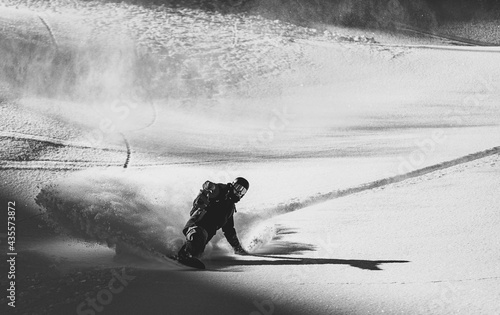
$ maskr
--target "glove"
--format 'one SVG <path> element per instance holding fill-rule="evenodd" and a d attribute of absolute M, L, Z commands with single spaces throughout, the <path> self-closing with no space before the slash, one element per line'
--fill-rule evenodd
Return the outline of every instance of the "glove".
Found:
<path fill-rule="evenodd" d="M 207 180 L 203 185 L 203 187 L 202 185 L 203 190 L 210 192 L 213 192 L 215 190 L 216 186 L 215 184 Z"/>
<path fill-rule="evenodd" d="M 249 255 L 249 254 L 246 250 L 242 249 L 244 248 L 240 245 L 237 246 L 232 249 L 234 249 L 234 253 L 238 255 Z"/>
<path fill-rule="evenodd" d="M 202 189 L 202 191 L 206 194 L 208 198 L 216 198 L 219 194 L 219 189 L 217 185 L 216 184 L 209 181 L 207 181 L 203 184 Z"/>

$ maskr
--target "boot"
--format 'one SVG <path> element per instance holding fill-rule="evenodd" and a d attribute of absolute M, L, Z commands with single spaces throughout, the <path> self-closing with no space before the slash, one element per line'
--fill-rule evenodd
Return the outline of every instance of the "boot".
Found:
<path fill-rule="evenodd" d="M 187 247 L 186 244 L 182 246 L 177 255 L 178 259 L 178 260 L 183 261 L 192 258 L 192 255 L 187 251 Z"/>

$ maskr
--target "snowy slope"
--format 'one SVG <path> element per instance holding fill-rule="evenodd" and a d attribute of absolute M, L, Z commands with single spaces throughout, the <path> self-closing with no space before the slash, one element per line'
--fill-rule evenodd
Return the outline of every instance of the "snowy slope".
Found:
<path fill-rule="evenodd" d="M 287 280 L 296 284 L 291 291 L 300 296 L 305 296 L 314 304 L 320 304 L 325 295 L 332 298 L 352 313 L 379 313 L 444 314 L 497 314 L 500 310 L 498 282 L 500 274 L 498 232 L 500 216 L 498 212 L 499 194 L 499 155 L 488 158 L 385 187 L 345 197 L 275 218 L 274 222 L 290 232 L 275 242 L 274 247 L 282 246 L 289 249 L 314 247 L 314 249 L 292 254 L 292 257 L 312 258 L 312 266 L 298 264 L 287 271 Z M 319 288 L 324 291 L 318 297 L 312 292 Z M 316 257 L 322 265 L 313 265 Z M 269 253 L 277 249 L 270 246 Z M 281 299 L 277 298 L 275 303 L 279 305 Z"/>
<path fill-rule="evenodd" d="M 500 311 L 499 296 L 499 261 L 498 226 L 500 219 L 498 212 L 500 159 L 499 154 L 394 184 L 333 200 L 264 221 L 262 225 L 276 228 L 279 235 L 255 252 L 257 256 L 237 257 L 228 254 L 214 255 L 205 259 L 209 271 L 180 274 L 173 271 L 152 271 L 157 268 L 146 267 L 150 271 L 129 271 L 134 279 L 104 311 L 110 314 L 158 314 L 166 311 L 170 314 L 328 314 L 496 314 Z M 259 227 L 254 238 L 264 237 L 258 231 L 267 230 Z"/>
<path fill-rule="evenodd" d="M 35 198 L 44 199 L 45 210 L 78 218 L 76 225 L 58 222 L 62 228 L 80 229 L 102 243 L 111 229 L 149 244 L 164 244 L 169 251 L 179 247 L 179 231 L 194 195 L 206 179 L 225 182 L 237 176 L 247 176 L 252 186 L 239 205 L 235 223 L 245 246 L 261 256 L 233 257 L 219 235 L 209 247 L 205 258 L 209 272 L 187 272 L 174 265 L 113 260 L 113 249 L 66 239 L 40 236 L 35 219 L 19 222 L 20 268 L 28 273 L 19 287 L 20 312 L 70 314 L 83 308 L 90 312 L 89 299 L 99 298 L 102 314 L 373 314 L 383 313 L 438 314 L 499 314 L 498 214 L 500 119 L 500 77 L 498 49 L 428 46 L 379 45 L 369 41 L 329 34 L 255 18 L 246 20 L 236 14 L 227 16 L 158 7 L 151 9 L 123 4 L 6 1 L 0 16 L 5 35 L 22 37 L 37 49 L 29 52 L 0 46 L 10 59 L 1 59 L 3 66 L 27 65 L 62 48 L 83 59 L 64 59 L 63 64 L 80 69 L 70 93 L 46 93 L 50 63 L 35 64 L 27 83 L 12 88 L 12 72 L 6 71 L 8 85 L 0 85 L 0 173 L 1 201 L 15 199 L 19 205 L 19 220 L 39 213 Z M 191 58 L 182 59 L 179 76 L 184 78 L 173 95 L 154 94 L 148 100 L 129 98 L 128 92 L 136 92 L 132 72 L 136 50 L 130 50 L 134 41 L 165 59 L 172 49 Z M 487 157 L 390 185 L 353 194 L 284 214 L 302 201 L 430 166 L 495 147 Z M 130 275 L 122 290 L 106 301 L 103 294 L 118 270 Z M 94 40 L 93 31 L 100 31 L 93 58 L 88 60 L 88 44 Z M 50 77 L 65 87 L 65 66 Z M 200 84 L 217 88 L 208 95 L 195 93 Z M 196 57 L 199 49 L 211 52 L 208 59 Z M 186 25 L 199 25 L 198 31 L 189 34 Z M 221 50 L 214 50 L 213 43 L 223 43 Z M 119 269 L 130 263 L 136 268 Z"/>

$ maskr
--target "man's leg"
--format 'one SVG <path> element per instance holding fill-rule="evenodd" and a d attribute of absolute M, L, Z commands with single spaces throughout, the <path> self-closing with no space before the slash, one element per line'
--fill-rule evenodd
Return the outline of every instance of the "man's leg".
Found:
<path fill-rule="evenodd" d="M 191 226 L 186 230 L 185 234 L 186 238 L 186 242 L 179 252 L 179 257 L 188 256 L 199 257 L 204 251 L 206 244 L 208 240 L 208 234 L 206 230 L 201 227 L 195 226 Z"/>

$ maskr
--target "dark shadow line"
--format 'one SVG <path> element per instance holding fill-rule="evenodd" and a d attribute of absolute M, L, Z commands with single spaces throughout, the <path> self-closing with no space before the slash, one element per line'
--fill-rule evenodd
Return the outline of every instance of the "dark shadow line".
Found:
<path fill-rule="evenodd" d="M 221 267 L 238 266 L 251 266 L 268 265 L 272 266 L 291 265 L 347 265 L 366 270 L 382 270 L 378 265 L 393 263 L 408 263 L 411 261 L 403 260 L 367 260 L 345 259 L 308 258 L 286 258 L 278 256 L 258 255 L 250 255 L 256 257 L 278 259 L 276 260 L 245 260 L 231 259 L 211 260 L 211 262 Z"/>
<path fill-rule="evenodd" d="M 129 142 L 125 135 L 121 132 L 119 134 L 121 135 L 123 139 L 126 146 L 126 158 L 124 163 L 123 168 L 127 168 L 129 164 L 131 155 L 131 151 Z"/>

